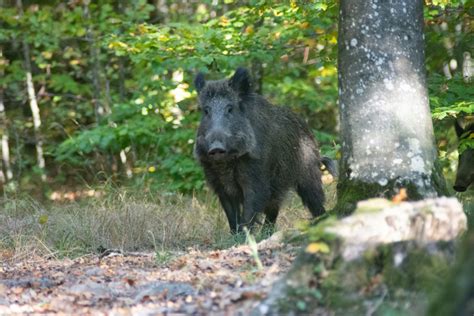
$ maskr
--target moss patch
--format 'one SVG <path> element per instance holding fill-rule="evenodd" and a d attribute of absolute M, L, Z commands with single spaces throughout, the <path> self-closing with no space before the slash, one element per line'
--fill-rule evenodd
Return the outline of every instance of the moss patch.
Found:
<path fill-rule="evenodd" d="M 439 291 L 432 296 L 431 304 L 427 314 L 436 316 L 447 315 L 474 315 L 474 251 L 474 230 L 470 230 L 464 238 L 463 242 L 458 252 L 458 258 L 456 265 L 444 279 L 442 284 L 438 287 Z"/>
<path fill-rule="evenodd" d="M 333 212 L 340 216 L 346 216 L 351 214 L 355 209 L 358 202 L 366 199 L 379 197 L 381 198 L 392 199 L 399 191 L 402 187 L 406 189 L 409 200 L 420 200 L 427 197 L 432 191 L 437 192 L 439 196 L 449 196 L 446 185 L 438 164 L 437 162 L 432 170 L 430 178 L 420 174 L 420 181 L 426 184 L 426 188 L 422 188 L 413 181 L 406 179 L 390 179 L 387 184 L 382 186 L 378 183 L 370 182 L 366 182 L 359 180 L 353 180 L 345 178 L 341 178 L 337 186 L 338 200 Z M 427 190 L 430 192 L 424 192 Z"/>
<path fill-rule="evenodd" d="M 349 262 L 344 261 L 336 255 L 338 241 L 334 240 L 330 243 L 331 253 L 313 255 L 306 253 L 302 254 L 292 269 L 286 282 L 286 291 L 279 301 L 278 312 L 283 313 L 295 312 L 312 314 L 318 311 L 330 311 L 336 314 L 365 314 L 372 310 L 381 315 L 417 315 L 424 314 L 428 305 L 428 299 L 434 291 L 440 288 L 443 280 L 447 278 L 450 263 L 454 256 L 452 243 L 437 244 L 436 249 L 417 245 L 411 242 L 400 243 L 382 246 L 374 250 L 367 251 L 361 259 Z"/>

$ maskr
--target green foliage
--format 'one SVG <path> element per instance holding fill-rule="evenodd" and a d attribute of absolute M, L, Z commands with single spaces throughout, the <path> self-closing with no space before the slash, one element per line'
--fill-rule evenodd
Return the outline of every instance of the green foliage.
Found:
<path fill-rule="evenodd" d="M 280 2 L 248 0 L 243 2 L 227 1 L 222 3 L 178 1 L 173 3 L 151 4 L 144 0 L 130 2 L 102 1 L 98 3 L 53 1 L 35 3 L 25 2 L 22 16 L 10 2 L 0 10 L 0 38 L 2 54 L 0 58 L 0 89 L 4 96 L 10 139 L 10 152 L 14 175 L 21 187 L 38 177 L 33 171 L 36 164 L 32 141 L 34 137 L 31 115 L 28 111 L 22 45 L 23 40 L 29 43 L 35 88 L 42 118 L 41 136 L 45 144 L 47 173 L 52 186 L 63 186 L 67 180 L 80 174 L 84 182 L 93 184 L 99 179 L 145 184 L 159 190 L 189 192 L 204 187 L 202 172 L 192 156 L 194 134 L 199 120 L 192 80 L 196 71 L 205 71 L 210 79 L 228 76 L 239 66 L 247 66 L 255 76 L 257 89 L 275 104 L 290 107 L 308 121 L 321 145 L 323 155 L 337 158 L 337 75 L 336 71 L 338 2 L 333 0 L 296 1 Z M 466 1 L 426 1 L 427 68 L 429 72 L 430 100 L 434 118 L 443 122 L 452 117 L 473 114 L 472 89 L 460 76 L 463 53 L 469 50 L 472 34 L 467 32 L 469 7 Z M 457 68 L 451 70 L 452 80 L 441 76 L 443 65 L 457 63 Z M 133 172 L 130 181 L 126 172 L 127 168 Z"/>
<path fill-rule="evenodd" d="M 443 121 L 450 122 L 456 119 L 474 115 L 474 92 L 472 88 L 472 83 L 465 80 L 458 75 L 451 79 L 447 79 L 439 75 L 434 75 L 430 77 L 429 87 L 430 89 L 430 101 L 432 116 L 436 124 Z M 474 138 L 467 134 L 458 139 L 452 136 L 448 139 L 451 143 L 457 143 L 457 151 L 459 155 L 469 148 L 474 148 Z M 444 166 L 446 167 L 449 162 L 445 160 L 451 155 L 445 151 L 445 145 L 440 149 L 442 152 L 442 157 L 445 161 Z M 450 151 L 456 150 L 456 146 L 451 146 Z M 438 131 L 438 138 L 442 138 L 440 131 Z M 448 128 L 440 124 L 443 129 Z"/>
<path fill-rule="evenodd" d="M 18 10 L 8 7 L 0 13 L 3 26 L 1 36 L 8 41 L 24 38 L 32 49 L 36 87 L 46 93 L 38 96 L 43 118 L 43 131 L 47 140 L 47 152 L 50 158 L 60 163 L 62 173 L 75 173 L 85 171 L 86 181 L 93 181 L 100 172 L 112 177 L 118 170 L 124 169 L 119 161 L 125 155 L 136 179 L 162 190 L 188 192 L 204 187 L 203 174 L 192 156 L 193 141 L 199 118 L 192 81 L 197 70 L 208 72 L 211 78 L 231 74 L 236 67 L 244 65 L 250 67 L 257 77 L 256 85 L 276 103 L 290 107 L 308 118 L 312 127 L 323 132 L 317 134 L 330 155 L 334 157 L 335 105 L 337 91 L 335 77 L 337 4 L 332 1 L 273 3 L 258 0 L 243 4 L 229 3 L 216 5 L 202 4 L 167 6 L 168 16 L 161 15 L 159 8 L 142 1 L 128 4 L 120 8 L 112 0 L 94 4 L 71 3 L 67 5 L 53 1 L 48 4 L 25 7 L 24 16 L 13 18 Z M 13 53 L 7 55 L 6 75 L 0 83 L 7 87 L 7 97 L 21 95 L 23 76 L 21 52 L 17 47 Z M 22 113 L 14 114 L 7 103 L 9 117 L 21 117 Z M 31 132 L 31 125 L 21 125 L 21 131 Z M 26 98 L 14 97 L 16 103 L 26 103 Z M 32 158 L 25 167 L 30 168 L 35 164 Z M 189 15 L 196 14 L 189 19 L 182 18 L 184 12 Z M 18 167 L 18 157 L 13 157 Z"/>
<path fill-rule="evenodd" d="M 472 18 L 472 6 L 466 1 L 433 1 L 432 5 L 425 7 L 425 19 L 427 23 L 425 30 L 426 52 L 426 64 L 428 71 L 428 83 L 430 102 L 441 165 L 448 180 L 452 178 L 456 169 L 458 155 L 468 147 L 472 146 L 472 142 L 466 141 L 459 142 L 453 128 L 453 120 L 473 115 L 474 111 L 474 93 L 472 87 L 472 78 L 464 78 L 463 68 L 468 68 L 469 52 L 472 52 L 473 34 L 470 30 L 469 22 Z"/>
<path fill-rule="evenodd" d="M 472 83 L 464 81 L 459 75 L 451 79 L 447 79 L 440 75 L 432 75 L 429 83 L 430 91 L 430 104 L 433 118 L 437 120 L 442 120 L 450 117 L 455 118 L 474 114 L 474 92 L 472 88 Z"/>
<path fill-rule="evenodd" d="M 474 133 L 470 132 L 472 133 L 466 133 L 460 138 L 459 143 L 458 150 L 460 156 L 465 150 L 470 149 L 474 149 Z"/>
<path fill-rule="evenodd" d="M 468 56 L 473 38 L 472 32 L 469 32 L 468 21 L 473 12 L 468 11 L 470 7 L 465 0 L 455 1 L 440 0 L 432 2 L 433 6 L 427 6 L 425 11 L 430 13 L 426 18 L 428 22 L 428 27 L 426 34 L 427 67 L 430 72 L 428 78 L 431 111 L 435 120 L 441 120 L 460 117 L 474 113 L 474 92 L 472 88 L 472 78 L 463 78 L 463 68 L 469 67 L 465 60 Z"/>

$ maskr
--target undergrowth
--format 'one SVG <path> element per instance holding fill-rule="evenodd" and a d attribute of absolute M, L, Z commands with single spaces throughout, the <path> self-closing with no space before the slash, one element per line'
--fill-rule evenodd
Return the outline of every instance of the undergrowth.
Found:
<path fill-rule="evenodd" d="M 104 249 L 119 249 L 123 251 L 154 251 L 163 263 L 167 261 L 172 252 L 183 251 L 190 247 L 202 249 L 218 249 L 227 248 L 237 244 L 245 243 L 245 235 L 230 235 L 226 217 L 213 193 L 206 192 L 198 196 L 136 192 L 131 190 L 107 188 L 102 196 L 85 199 L 76 202 L 58 203 L 47 202 L 43 204 L 32 198 L 23 196 L 10 197 L 6 196 L 0 199 L 0 258 L 21 259 L 34 255 L 57 258 L 68 257 L 76 257 L 87 254 L 100 252 Z M 300 222 L 310 220 L 310 215 L 296 196 L 292 195 L 281 210 L 276 229 L 281 230 L 292 228 Z M 258 241 L 268 236 L 269 232 L 264 229 L 255 235 Z M 335 187 L 331 187 L 328 193 L 329 204 L 333 203 Z"/>

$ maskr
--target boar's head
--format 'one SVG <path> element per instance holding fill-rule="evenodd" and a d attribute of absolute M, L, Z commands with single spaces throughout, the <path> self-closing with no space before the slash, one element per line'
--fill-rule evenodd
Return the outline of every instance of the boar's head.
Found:
<path fill-rule="evenodd" d="M 251 114 L 253 104 L 252 99 L 251 79 L 247 70 L 243 68 L 239 68 L 231 78 L 217 81 L 206 81 L 203 74 L 199 73 L 196 77 L 194 82 L 199 96 L 199 106 L 202 114 L 195 145 L 195 154 L 199 160 L 218 161 L 222 161 L 235 159 L 247 154 L 252 154 L 255 150 L 256 144 L 255 133 L 249 118 Z"/>

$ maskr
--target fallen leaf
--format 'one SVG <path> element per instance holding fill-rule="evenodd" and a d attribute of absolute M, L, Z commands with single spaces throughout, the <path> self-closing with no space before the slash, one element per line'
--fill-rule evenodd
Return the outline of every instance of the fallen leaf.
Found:
<path fill-rule="evenodd" d="M 392 202 L 397 203 L 399 203 L 408 199 L 407 191 L 406 188 L 401 188 L 398 193 L 399 194 L 395 195 L 392 199 Z"/>
<path fill-rule="evenodd" d="M 330 248 L 329 247 L 326 243 L 322 242 L 313 242 L 315 243 L 310 243 L 306 248 L 305 250 L 306 252 L 311 254 L 322 253 L 328 253 L 330 252 Z"/>
<path fill-rule="evenodd" d="M 135 286 L 136 282 L 136 280 L 132 279 L 127 277 L 127 278 L 124 279 L 124 280 L 128 285 L 132 287 Z"/>

